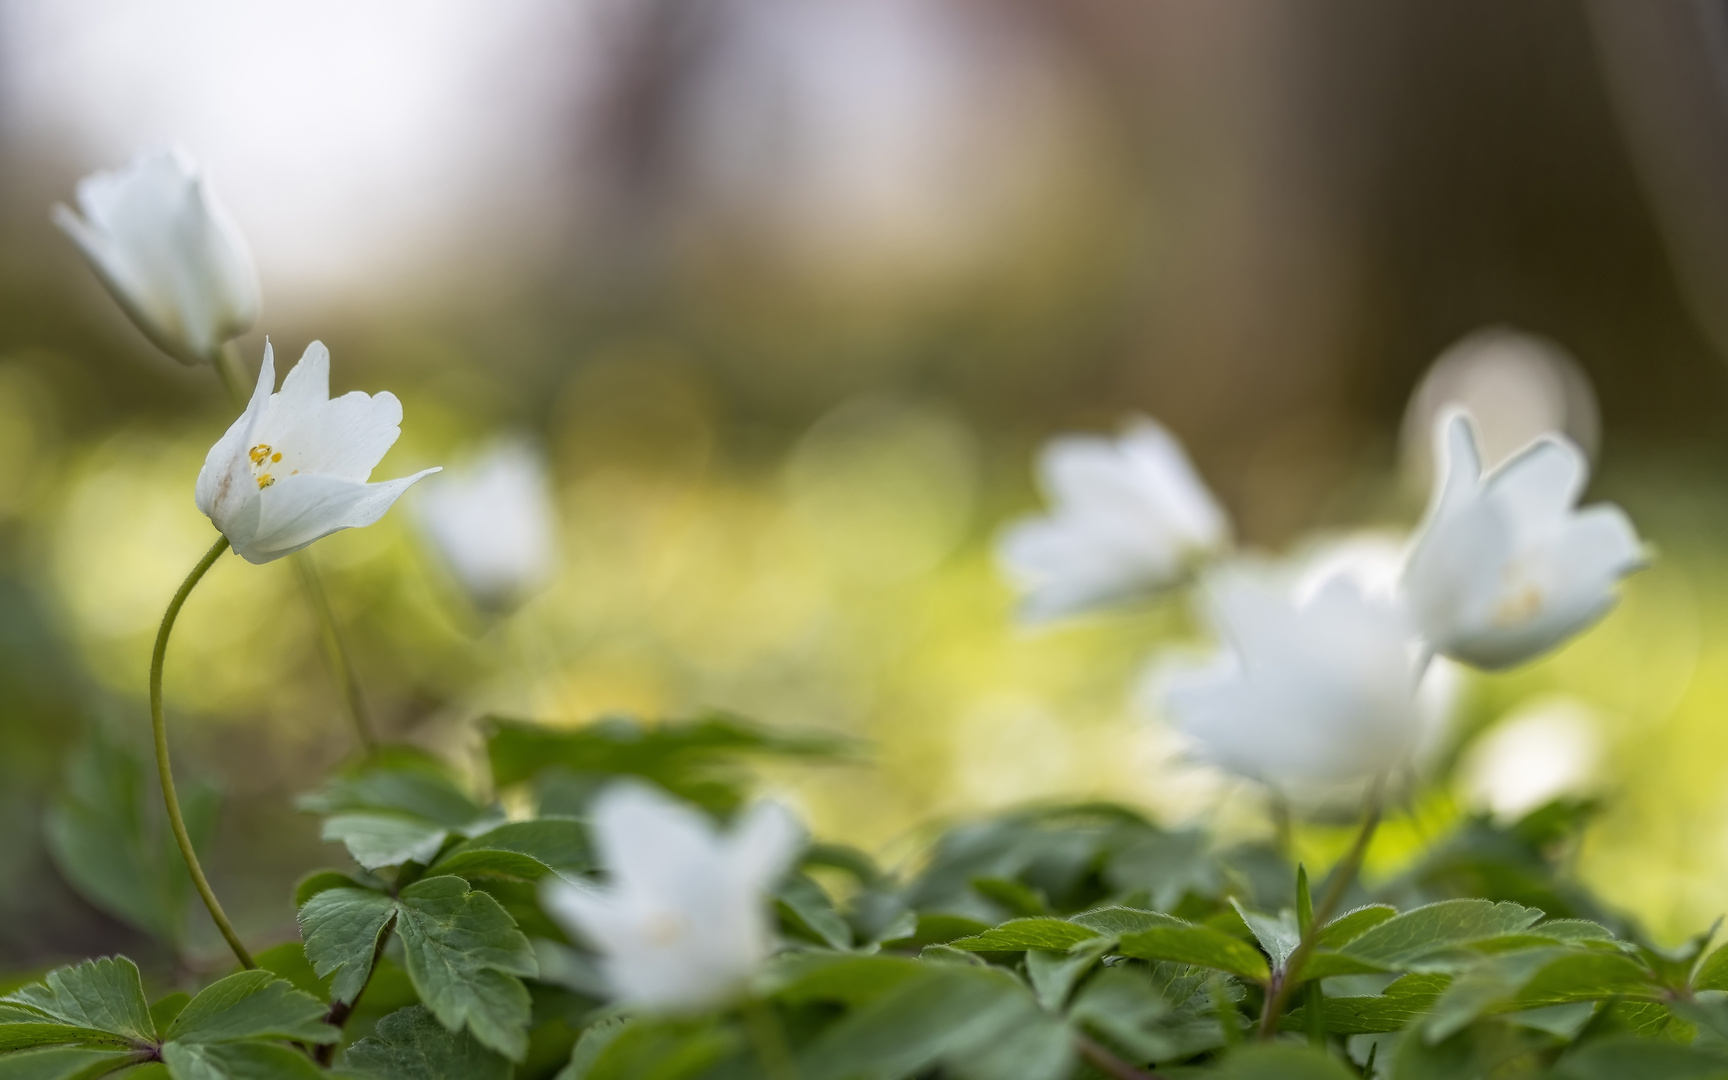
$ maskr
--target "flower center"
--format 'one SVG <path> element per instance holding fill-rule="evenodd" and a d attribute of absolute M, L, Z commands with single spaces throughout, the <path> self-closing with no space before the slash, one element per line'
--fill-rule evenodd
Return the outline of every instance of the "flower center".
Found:
<path fill-rule="evenodd" d="M 689 929 L 687 921 L 677 911 L 659 910 L 650 914 L 646 921 L 646 936 L 652 944 L 662 947 L 672 946 L 685 937 Z"/>
<path fill-rule="evenodd" d="M 265 489 L 276 481 L 269 471 L 273 465 L 281 462 L 283 454 L 267 444 L 258 444 L 249 450 L 248 455 L 252 463 L 253 473 L 259 489 Z"/>

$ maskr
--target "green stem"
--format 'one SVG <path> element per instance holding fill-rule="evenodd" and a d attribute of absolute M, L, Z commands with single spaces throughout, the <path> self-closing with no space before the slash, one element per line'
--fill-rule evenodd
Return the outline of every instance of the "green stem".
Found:
<path fill-rule="evenodd" d="M 318 623 L 325 659 L 339 687 L 345 708 L 363 753 L 369 756 L 375 752 L 378 745 L 364 696 L 315 565 L 308 553 L 301 551 L 290 557 Z"/>
<path fill-rule="evenodd" d="M 243 967 L 252 969 L 258 967 L 226 916 L 201 867 L 184 822 L 171 770 L 162 699 L 162 676 L 165 654 L 170 635 L 181 608 L 193 589 L 229 545 L 225 535 L 213 545 L 183 582 L 164 614 L 154 647 L 150 671 L 149 692 L 155 749 L 159 776 L 171 828 L 197 890 L 215 923 Z"/>
<path fill-rule="evenodd" d="M 770 1006 L 752 998 L 744 1003 L 741 1010 L 747 1031 L 766 1075 L 772 1080 L 798 1080 L 798 1071 L 782 1025 Z"/>
<path fill-rule="evenodd" d="M 1276 1037 L 1278 1018 L 1293 989 L 1299 984 L 1301 971 L 1325 927 L 1336 914 L 1351 884 L 1355 881 L 1382 816 L 1384 776 L 1375 780 L 1365 801 L 1364 819 L 1352 847 L 1332 872 L 1327 888 L 1297 946 L 1290 955 L 1282 971 L 1274 973 L 1272 986 L 1262 1015 L 1259 1033 L 1261 1041 Z"/>
<path fill-rule="evenodd" d="M 1159 1074 L 1141 1069 L 1129 1063 L 1083 1032 L 1075 1031 L 1073 1038 L 1074 1045 L 1082 1057 L 1097 1070 L 1113 1080 L 1160 1080 Z"/>

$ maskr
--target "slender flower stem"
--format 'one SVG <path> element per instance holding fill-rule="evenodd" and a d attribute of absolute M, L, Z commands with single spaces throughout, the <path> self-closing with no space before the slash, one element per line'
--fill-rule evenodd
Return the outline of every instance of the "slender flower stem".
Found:
<path fill-rule="evenodd" d="M 290 556 L 317 621 L 326 661 L 338 685 L 357 740 L 364 754 L 369 756 L 376 751 L 378 744 L 362 689 L 355 672 L 316 567 L 309 554 L 303 551 Z"/>
<path fill-rule="evenodd" d="M 163 617 L 154 647 L 150 671 L 149 692 L 155 751 L 160 781 L 171 828 L 197 890 L 215 923 L 243 967 L 251 969 L 258 967 L 226 916 L 201 867 L 184 822 L 171 770 L 162 699 L 162 677 L 165 654 L 170 635 L 181 608 L 193 589 L 230 544 L 224 535 L 213 545 L 187 577 L 171 601 Z"/>
<path fill-rule="evenodd" d="M 1336 914 L 1349 887 L 1356 879 L 1382 816 L 1385 778 L 1380 776 L 1373 783 L 1365 801 L 1363 821 L 1352 847 L 1333 870 L 1325 893 L 1314 909 L 1311 921 L 1280 973 L 1275 973 L 1261 1020 L 1259 1034 L 1260 1040 L 1271 1040 L 1277 1033 L 1277 1021 L 1290 994 L 1299 981 L 1301 970 L 1316 945 L 1321 932 Z"/>
<path fill-rule="evenodd" d="M 341 693 L 345 709 L 363 752 L 368 755 L 375 751 L 377 743 L 361 687 L 316 568 L 308 553 L 299 552 L 290 557 L 317 622 L 325 659 Z M 223 344 L 214 359 L 213 365 L 227 393 L 236 405 L 243 407 L 247 404 L 249 379 L 235 347 L 231 341 Z"/>
<path fill-rule="evenodd" d="M 1073 1037 L 1074 1046 L 1083 1058 L 1099 1071 L 1115 1080 L 1161 1080 L 1159 1074 L 1141 1069 L 1123 1060 L 1104 1046 L 1084 1033 L 1076 1031 Z"/>
<path fill-rule="evenodd" d="M 751 998 L 744 1003 L 741 1010 L 747 1031 L 766 1075 L 772 1080 L 798 1080 L 798 1071 L 782 1025 L 770 1006 Z"/>

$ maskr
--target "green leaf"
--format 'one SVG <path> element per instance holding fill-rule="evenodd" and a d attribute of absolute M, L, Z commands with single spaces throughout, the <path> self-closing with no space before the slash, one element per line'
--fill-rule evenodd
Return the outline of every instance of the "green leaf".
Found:
<path fill-rule="evenodd" d="M 159 1039 L 166 1039 L 166 1033 L 174 1021 L 190 1002 L 192 996 L 183 992 L 176 992 L 166 996 L 151 1005 L 151 1016 Z"/>
<path fill-rule="evenodd" d="M 535 820 L 507 823 L 458 844 L 442 855 L 427 873 L 470 877 L 481 875 L 505 876 L 534 880 L 554 870 L 582 870 L 589 867 L 591 859 L 584 827 L 573 818 L 544 817 Z"/>
<path fill-rule="evenodd" d="M 776 984 L 769 994 L 776 1000 L 794 1006 L 818 1002 L 837 1002 L 853 1008 L 864 1004 L 925 973 L 925 965 L 909 958 L 887 955 L 840 955 L 807 953 L 788 956 L 776 962 L 768 975 Z"/>
<path fill-rule="evenodd" d="M 1086 1026 L 1141 1059 L 1160 1059 L 1175 1056 L 1176 1047 L 1159 1025 L 1171 1012 L 1170 1006 L 1158 992 L 1152 975 L 1147 971 L 1112 967 L 1092 979 L 1075 999 L 1069 1014 L 1072 1021 Z"/>
<path fill-rule="evenodd" d="M 1003 906 L 1011 915 L 1025 917 L 1036 917 L 1050 914 L 1049 907 L 1044 898 L 1023 883 L 1008 878 L 980 876 L 971 879 L 970 886 L 981 895 Z"/>
<path fill-rule="evenodd" d="M 341 1033 L 323 1021 L 327 1006 L 265 970 L 248 970 L 223 978 L 197 994 L 176 1017 L 166 1034 L 168 1043 L 211 1043 L 258 1039 L 285 1039 L 318 1044 L 336 1041 Z"/>
<path fill-rule="evenodd" d="M 1081 942 L 1062 952 L 1030 948 L 1026 953 L 1027 976 L 1039 1005 L 1050 1012 L 1060 1012 L 1075 984 L 1115 943 L 1115 937 L 1100 937 Z"/>
<path fill-rule="evenodd" d="M 97 908 L 179 949 L 185 940 L 190 883 L 179 852 L 166 824 L 142 759 L 129 745 L 96 728 L 68 761 L 65 789 L 43 816 L 48 851 L 65 879 Z M 203 851 L 215 823 L 217 796 L 207 785 L 192 785 L 181 794 L 183 812 L 196 850 Z"/>
<path fill-rule="evenodd" d="M 0 1080 L 88 1080 L 107 1075 L 122 1067 L 129 1060 L 138 1061 L 137 1051 L 62 1046 L 31 1050 L 0 1056 Z"/>
<path fill-rule="evenodd" d="M 1622 954 L 1548 947 L 1489 956 L 1458 976 L 1433 1007 L 1422 1031 L 1430 1042 L 1440 1041 L 1488 1013 L 1624 996 L 1654 996 L 1659 990 L 1641 964 Z"/>
<path fill-rule="evenodd" d="M 290 941 L 268 948 L 254 955 L 259 968 L 287 981 L 297 989 L 327 1004 L 330 1000 L 327 980 L 321 980 L 306 957 L 303 945 L 297 941 Z M 158 1031 L 164 1030 L 160 1012 L 163 1003 L 159 1002 L 152 1006 L 152 1014 L 158 1018 Z"/>
<path fill-rule="evenodd" d="M 1367 931 L 1396 916 L 1396 909 L 1390 905 L 1380 904 L 1371 904 L 1353 910 L 1331 921 L 1321 930 L 1317 945 L 1335 949 L 1340 948 L 1359 937 Z"/>
<path fill-rule="evenodd" d="M 104 1033 L 105 1037 L 78 1040 L 119 1045 L 147 1046 L 155 1043 L 155 1027 L 136 966 L 124 956 L 88 961 L 49 972 L 41 983 L 24 986 L 0 999 L 0 1004 L 13 1005 L 40 1015 L 48 1023 Z M 0 1036 L 4 1035 L 6 1025 L 0 1025 Z"/>
<path fill-rule="evenodd" d="M 1348 996 L 1327 996 L 1324 1001 L 1325 1031 L 1336 1035 L 1368 1034 L 1398 1031 L 1429 1010 L 1451 981 L 1447 975 L 1415 973 L 1403 976 L 1392 982 L 1378 995 Z M 1284 1030 L 1306 1031 L 1307 1007 L 1302 1007 L 1281 1018 L 1280 1027 Z"/>
<path fill-rule="evenodd" d="M 1242 1048 L 1228 1055 L 1219 1074 L 1223 1080 L 1353 1080 L 1354 1074 L 1325 1053 L 1305 1047 L 1260 1045 Z"/>
<path fill-rule="evenodd" d="M 1728 1060 L 1713 1052 L 1662 1041 L 1632 1039 L 1628 1037 L 1613 1037 L 1590 1042 L 1568 1053 L 1550 1074 L 1558 1080 L 1712 1080 L 1728 1079 Z"/>
<path fill-rule="evenodd" d="M 1075 1056 L 1071 1030 L 1060 1018 L 1028 1010 L 1023 1019 L 986 1038 L 978 1045 L 957 1047 L 946 1056 L 943 1070 L 961 1080 L 1067 1080 L 1073 1070 Z"/>
<path fill-rule="evenodd" d="M 380 1021 L 372 1035 L 353 1044 L 344 1055 L 344 1067 L 374 1080 L 509 1080 L 513 1070 L 509 1060 L 481 1044 L 467 1031 L 451 1033 L 423 1007 L 415 1006 L 391 1013 Z"/>
<path fill-rule="evenodd" d="M 397 931 L 404 945 L 405 967 L 423 1003 L 448 1029 L 468 1028 L 482 1043 L 519 1062 L 526 1054 L 530 1004 L 528 993 L 517 977 L 535 976 L 537 968 L 532 947 L 506 911 L 487 893 L 469 890 L 466 880 L 446 875 L 421 880 L 403 890 L 399 897 Z"/>
<path fill-rule="evenodd" d="M 1266 960 L 1254 946 L 1213 928 L 1195 925 L 1159 927 L 1123 936 L 1117 950 L 1125 955 L 1152 960 L 1162 960 L 1197 965 L 1222 971 L 1262 984 L 1268 981 L 1270 973 Z"/>
<path fill-rule="evenodd" d="M 1723 945 L 1710 952 L 1698 967 L 1691 981 L 1693 990 L 1728 990 L 1728 945 Z"/>
<path fill-rule="evenodd" d="M 1275 917 L 1245 909 L 1232 897 L 1229 902 L 1261 947 L 1269 955 L 1273 969 L 1282 969 L 1299 942 L 1301 937 L 1295 912 L 1286 910 Z"/>
<path fill-rule="evenodd" d="M 1351 957 L 1390 969 L 1404 968 L 1432 954 L 1451 948 L 1522 931 L 1542 918 L 1542 911 L 1509 902 L 1496 903 L 1479 899 L 1446 900 L 1411 910 L 1380 923 L 1351 941 L 1339 951 Z"/>
<path fill-rule="evenodd" d="M 298 799 L 301 810 L 326 815 L 360 811 L 391 812 L 453 829 L 462 829 L 487 815 L 487 809 L 470 798 L 447 765 L 435 757 L 413 748 L 397 746 L 382 748 L 355 769 L 330 780 L 323 788 Z"/>
<path fill-rule="evenodd" d="M 702 1074 L 723 1057 L 740 1049 L 741 1038 L 735 1030 L 705 1020 L 693 1022 L 639 1019 L 626 1024 L 602 1047 L 585 1073 L 579 1075 L 579 1080 L 686 1080 Z"/>
<path fill-rule="evenodd" d="M 162 1057 L 173 1080 L 323 1080 L 325 1074 L 302 1052 L 280 1044 L 248 1041 L 244 1042 L 189 1043 L 171 1042 L 162 1047 Z"/>
<path fill-rule="evenodd" d="M 326 818 L 320 836 L 325 842 L 342 842 L 357 863 L 369 870 L 411 862 L 430 863 L 451 834 L 446 828 L 423 819 L 395 813 L 366 811 L 340 814 Z"/>
<path fill-rule="evenodd" d="M 319 979 L 334 976 L 330 988 L 331 1000 L 351 1005 L 364 987 L 384 937 L 397 914 L 397 903 L 391 897 L 368 889 L 340 887 L 317 892 L 300 909 L 297 916 L 306 955 Z"/>
<path fill-rule="evenodd" d="M 617 1016 L 600 1021 L 584 1029 L 572 1049 L 570 1061 L 556 1076 L 554 1080 L 586 1080 L 599 1057 L 623 1031 L 628 1021 Z"/>
<path fill-rule="evenodd" d="M 787 877 L 776 897 L 781 916 L 805 936 L 836 949 L 846 949 L 852 946 L 851 928 L 835 908 L 827 893 L 812 879 L 800 872 Z"/>
<path fill-rule="evenodd" d="M 1022 985 L 998 969 L 938 964 L 851 1013 L 823 1032 L 799 1055 L 798 1070 L 801 1080 L 848 1080 L 860 1076 L 898 1076 L 915 1074 L 937 1062 L 946 1052 L 1002 1032 L 1014 1021 L 1025 1017 L 1032 1004 Z"/>
<path fill-rule="evenodd" d="M 1086 940 L 1099 936 L 1095 931 L 1066 920 L 1044 917 L 1011 920 L 983 933 L 948 942 L 953 947 L 970 951 L 1006 952 L 1021 951 L 1031 948 L 1060 951 Z"/>
<path fill-rule="evenodd" d="M 322 870 L 308 874 L 295 885 L 294 902 L 297 909 L 305 905 L 312 897 L 325 890 L 336 888 L 368 888 L 382 891 L 383 883 L 372 875 L 365 875 L 372 881 L 363 881 L 347 874 L 331 870 Z"/>
<path fill-rule="evenodd" d="M 1109 936 L 1120 936 L 1158 927 L 1178 927 L 1188 925 L 1184 920 L 1159 912 L 1123 907 L 1108 907 L 1085 912 L 1071 917 L 1068 921 Z"/>

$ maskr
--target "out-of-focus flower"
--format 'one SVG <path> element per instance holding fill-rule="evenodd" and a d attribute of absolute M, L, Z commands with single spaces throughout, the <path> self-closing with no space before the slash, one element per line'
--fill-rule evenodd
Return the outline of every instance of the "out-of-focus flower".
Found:
<path fill-rule="evenodd" d="M 1305 601 L 1294 600 L 1289 591 L 1237 572 L 1213 579 L 1207 590 L 1216 627 L 1226 646 L 1211 664 L 1162 672 L 1154 689 L 1163 712 L 1197 744 L 1201 757 L 1227 770 L 1281 788 L 1344 784 L 1384 775 L 1409 759 L 1421 731 L 1413 639 L 1405 612 L 1397 605 L 1374 598 L 1348 576 L 1333 576 Z"/>
<path fill-rule="evenodd" d="M 1627 516 L 1611 503 L 1575 510 L 1588 476 L 1584 454 L 1560 436 L 1542 437 L 1485 477 L 1471 422 L 1465 413 L 1453 410 L 1437 421 L 1436 436 L 1443 467 L 1428 517 L 1405 570 L 1404 587 L 1420 632 L 1432 650 L 1487 669 L 1505 668 L 1550 649 L 1597 620 L 1615 603 L 1614 583 L 1646 562 L 1639 539 Z"/>
<path fill-rule="evenodd" d="M 555 515 L 543 458 L 524 442 L 507 442 L 498 444 L 460 470 L 427 488 L 419 499 L 418 516 L 425 535 L 475 606 L 485 610 L 509 610 L 548 580 L 554 567 Z"/>
<path fill-rule="evenodd" d="M 328 390 L 329 354 L 322 342 L 313 342 L 284 380 L 280 393 L 272 393 L 275 383 L 272 349 L 267 341 L 258 383 L 246 410 L 210 450 L 196 482 L 196 502 L 242 557 L 258 565 L 288 555 L 335 531 L 373 524 L 416 481 L 439 470 L 435 467 L 391 482 L 367 483 L 370 473 L 399 436 L 402 411 L 398 399 L 387 391 L 373 396 L 355 391 L 332 400 Z"/>
<path fill-rule="evenodd" d="M 1152 592 L 1183 579 L 1197 559 L 1220 549 L 1229 542 L 1229 521 L 1197 474 L 1177 440 L 1158 423 L 1138 417 L 1119 438 L 1068 435 L 1050 441 L 1039 460 L 1041 486 L 1052 505 L 1049 516 L 1012 525 L 999 543 L 999 558 L 1009 576 L 1023 593 L 1022 617 L 1031 622 L 1044 621 Z"/>
<path fill-rule="evenodd" d="M 1364 530 L 1322 539 L 1297 556 L 1292 596 L 1299 605 L 1308 602 L 1332 581 L 1340 577 L 1353 581 L 1368 599 L 1385 604 L 1402 604 L 1401 579 L 1411 546 L 1407 534 L 1375 530 Z M 1417 692 L 1419 732 L 1411 753 L 1411 762 L 1420 771 L 1431 763 L 1447 737 L 1458 701 L 1465 668 L 1443 656 L 1433 656 L 1422 671 Z"/>
<path fill-rule="evenodd" d="M 1465 799 L 1504 820 L 1516 819 L 1562 796 L 1584 794 L 1594 781 L 1601 756 L 1601 739 L 1590 709 L 1571 698 L 1555 696 L 1527 703 L 1493 726 L 1470 746 L 1460 767 Z"/>
<path fill-rule="evenodd" d="M 82 179 L 77 186 L 77 212 L 60 203 L 53 208 L 54 220 L 75 242 L 107 288 L 145 334 L 163 350 L 186 364 L 214 363 L 222 344 L 248 330 L 258 318 L 261 302 L 256 270 L 240 229 L 215 198 L 195 164 L 177 149 L 137 158 L 121 171 L 94 173 Z"/>
<path fill-rule="evenodd" d="M 594 803 L 592 825 L 600 859 L 611 879 L 603 891 L 557 879 L 545 890 L 548 910 L 601 953 L 603 970 L 617 999 L 658 1011 L 685 1012 L 719 1005 L 735 994 L 772 951 L 774 940 L 768 916 L 770 891 L 787 870 L 802 841 L 801 829 L 785 809 L 773 803 L 756 804 L 724 836 L 699 812 L 645 785 L 626 781 L 606 789 Z"/>

